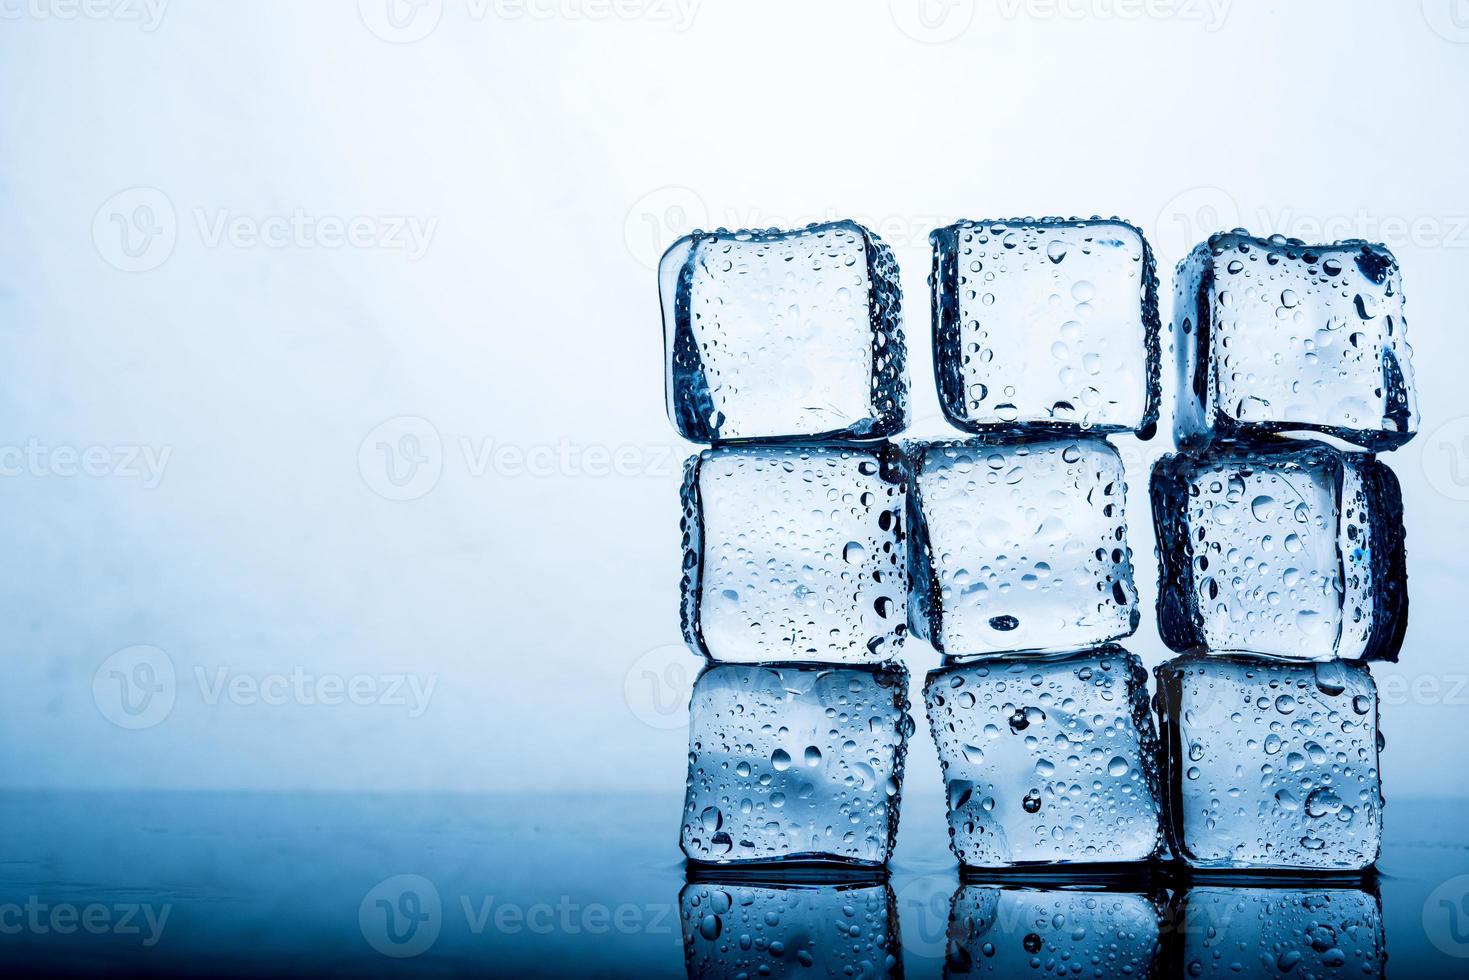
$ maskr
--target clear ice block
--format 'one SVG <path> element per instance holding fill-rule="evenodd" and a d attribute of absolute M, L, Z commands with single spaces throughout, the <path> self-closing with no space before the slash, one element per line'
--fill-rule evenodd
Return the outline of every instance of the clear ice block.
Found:
<path fill-rule="evenodd" d="M 910 623 L 913 632 L 946 654 L 958 656 L 1021 651 L 1067 651 L 1124 637 L 1136 630 L 1139 614 L 1125 529 L 1123 464 L 1116 450 L 1100 437 L 1072 437 L 1020 440 L 986 437 L 959 442 L 909 443 L 904 448 L 913 460 L 913 489 L 909 503 L 913 545 Z"/>
<path fill-rule="evenodd" d="M 691 457 L 685 467 L 683 533 L 682 626 L 690 648 L 714 660 L 748 663 L 782 661 L 878 663 L 896 654 L 907 631 L 906 513 L 907 460 L 891 445 L 836 445 L 717 447 Z"/>
<path fill-rule="evenodd" d="M 1152 472 L 1151 495 L 1161 568 L 1158 607 L 1160 633 L 1171 649 L 1251 652 L 1295 659 L 1397 660 L 1406 627 L 1408 606 L 1401 496 L 1396 476 L 1372 455 L 1340 452 L 1322 444 L 1285 442 L 1271 445 L 1217 447 L 1200 455 L 1182 454 L 1161 458 Z"/>
<path fill-rule="evenodd" d="M 696 442 L 879 437 L 899 433 L 907 423 L 907 379 L 898 270 L 890 248 L 865 228 L 848 220 L 796 230 L 696 232 L 677 241 L 662 258 L 659 271 L 666 348 L 668 412 L 681 435 Z"/>
<path fill-rule="evenodd" d="M 1159 393 L 1159 322 L 1156 269 L 1152 251 L 1139 230 L 1123 220 L 1042 218 L 959 223 L 933 232 L 932 308 L 936 375 L 942 408 L 953 424 L 968 431 L 1054 427 L 1137 432 L 1149 438 L 1157 426 Z"/>
<path fill-rule="evenodd" d="M 797 977 L 808 978 L 899 978 L 903 975 L 896 904 L 888 884 L 881 882 L 831 884 L 739 881 L 688 883 L 679 895 L 687 976 L 700 980 Z"/>
<path fill-rule="evenodd" d="M 1291 977 L 1372 980 L 1383 977 L 1386 949 L 1382 908 L 1377 895 L 1358 888 L 1245 887 L 1197 886 L 1178 897 L 1172 914 L 1177 946 L 1171 975 L 1199 980 Z"/>
<path fill-rule="evenodd" d="M 864 668 L 835 668 L 811 665 L 765 666 L 714 663 L 697 678 L 690 703 L 690 754 L 681 846 L 688 859 L 709 864 L 762 864 L 782 862 L 826 862 L 872 867 L 886 863 L 894 842 L 907 737 L 911 732 L 906 671 L 894 664 Z"/>
<path fill-rule="evenodd" d="M 1181 263 L 1176 278 L 1174 338 L 1178 370 L 1177 439 L 1182 446 L 1198 446 L 1219 438 L 1316 430 L 1373 450 L 1393 449 L 1409 440 L 1417 430 L 1418 415 L 1398 262 L 1386 247 L 1357 240 L 1315 246 L 1277 236 L 1265 240 L 1238 231 L 1212 236 Z"/>
<path fill-rule="evenodd" d="M 1086 888 L 1029 888 L 965 883 L 953 897 L 944 977 L 991 976 L 1005 979 L 1029 975 L 1089 978 L 1100 980 L 1129 977 L 1147 980 L 1160 962 L 1160 901 L 1147 894 Z"/>
<path fill-rule="evenodd" d="M 1111 864 L 1146 861 L 1158 854 L 1162 843 L 1156 737 L 1147 701 L 1145 672 L 1138 657 L 1114 647 L 1057 658 L 998 658 L 942 668 L 928 675 L 924 691 L 932 735 L 937 746 L 947 792 L 951 846 L 963 867 L 991 869 L 1046 864 Z"/>
<path fill-rule="evenodd" d="M 1344 661 L 1302 663 L 1236 655 L 1192 655 L 1169 661 L 1157 668 L 1157 701 L 1164 755 L 1165 811 L 1172 846 L 1182 861 L 1195 868 L 1333 871 L 1361 871 L 1376 862 L 1380 847 L 1382 799 L 1378 763 L 1379 741 L 1376 688 L 1365 665 Z"/>

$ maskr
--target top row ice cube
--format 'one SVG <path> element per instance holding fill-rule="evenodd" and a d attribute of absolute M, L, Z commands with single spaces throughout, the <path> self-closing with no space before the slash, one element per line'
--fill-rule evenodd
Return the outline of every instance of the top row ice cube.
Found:
<path fill-rule="evenodd" d="M 888 437 L 907 426 L 907 376 L 897 267 L 890 248 L 862 226 L 844 221 L 789 231 L 695 232 L 670 247 L 659 268 L 667 347 L 669 414 L 682 436 L 704 443 Z M 1138 229 L 1121 220 L 1044 218 L 958 223 L 932 232 L 934 367 L 942 411 L 957 428 L 980 434 L 1084 429 L 1152 436 L 1159 416 L 1159 322 L 1156 267 L 1151 249 Z M 1180 265 L 1177 276 L 1178 440 L 1186 446 L 1278 433 L 1318 431 L 1372 450 L 1395 449 L 1416 432 L 1417 418 L 1398 264 L 1385 248 L 1359 241 L 1314 247 L 1283 238 L 1259 239 L 1237 232 L 1213 236 Z"/>
<path fill-rule="evenodd" d="M 1211 236 L 1181 264 L 1176 278 L 1175 333 L 1178 374 L 1177 440 L 1187 448 L 1254 435 L 1317 431 L 1374 451 L 1394 449 L 1413 438 L 1418 422 L 1410 349 L 1405 338 L 1404 298 L 1397 261 L 1385 247 L 1357 240 L 1319 246 L 1275 236 L 1263 240 L 1239 231 Z"/>
<path fill-rule="evenodd" d="M 902 431 L 907 423 L 907 377 L 898 270 L 889 246 L 859 224 L 843 221 L 792 231 L 697 232 L 676 242 L 661 259 L 659 274 L 664 316 L 669 414 L 680 434 L 695 442 L 885 437 Z"/>

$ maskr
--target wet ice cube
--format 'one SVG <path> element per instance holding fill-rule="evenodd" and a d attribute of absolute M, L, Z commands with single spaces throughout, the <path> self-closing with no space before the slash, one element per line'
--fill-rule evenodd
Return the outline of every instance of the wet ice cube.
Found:
<path fill-rule="evenodd" d="M 1138 657 L 1114 647 L 1058 658 L 1010 657 L 942 668 L 929 674 L 924 691 L 931 731 L 938 748 L 947 794 L 951 847 L 965 868 L 999 868 L 1038 864 L 1106 864 L 1145 861 L 1157 855 L 1162 842 L 1155 734 L 1146 696 L 1146 675 Z"/>
<path fill-rule="evenodd" d="M 679 897 L 687 974 L 693 980 L 764 977 L 841 978 L 902 977 L 899 927 L 893 895 L 886 882 L 832 883 L 749 882 L 742 880 L 723 882 L 694 881 L 685 886 Z"/>
<path fill-rule="evenodd" d="M 1400 274 L 1396 260 L 1386 247 L 1357 240 L 1315 246 L 1277 236 L 1264 240 L 1235 232 L 1214 235 L 1180 264 L 1176 280 L 1174 340 L 1178 369 L 1177 437 L 1182 445 L 1204 444 L 1215 438 L 1282 432 L 1321 431 L 1370 449 L 1391 449 L 1408 441 L 1417 430 L 1418 417 Z"/>
<path fill-rule="evenodd" d="M 696 232 L 677 241 L 662 258 L 659 276 L 663 308 L 669 416 L 682 436 L 697 442 L 828 437 L 873 438 L 898 433 L 906 424 L 906 356 L 901 324 L 898 270 L 890 248 L 861 225 L 844 220 L 793 231 Z"/>
<path fill-rule="evenodd" d="M 876 867 L 888 859 L 894 842 L 907 737 L 912 727 L 907 698 L 908 673 L 895 665 L 860 668 L 836 668 L 808 665 L 765 666 L 714 663 L 697 678 L 690 703 L 690 747 L 687 792 L 681 841 L 685 855 L 696 862 L 729 864 L 817 861 Z"/>
<path fill-rule="evenodd" d="M 953 897 L 944 977 L 991 976 L 1006 979 L 1024 975 L 1150 978 L 1160 958 L 1160 902 L 1148 894 L 1087 888 L 1024 888 L 965 883 Z"/>
<path fill-rule="evenodd" d="M 1035 428 L 1039 426 L 1091 427 L 1101 431 L 1136 431 L 1150 436 L 1156 427 L 1159 389 L 1159 321 L 1156 272 L 1152 251 L 1138 229 L 1121 220 L 1047 218 L 959 223 L 933 232 L 933 315 L 936 373 L 943 411 L 955 425 L 966 430 Z"/>
<path fill-rule="evenodd" d="M 1181 454 L 1162 458 L 1153 469 L 1151 493 L 1161 566 L 1158 606 L 1160 633 L 1172 649 L 1253 652 L 1295 659 L 1396 660 L 1408 620 L 1401 494 L 1393 472 L 1371 455 L 1341 452 L 1316 443 L 1286 443 L 1263 447 L 1218 447 L 1201 455 Z"/>
<path fill-rule="evenodd" d="M 1139 618 L 1125 529 L 1123 465 L 1116 450 L 1099 437 L 1040 438 L 1022 441 L 988 437 L 959 442 L 911 443 L 905 447 L 913 461 L 914 489 L 909 503 L 913 536 L 911 628 L 949 656 L 1005 652 L 1074 650 L 1132 634 Z"/>
<path fill-rule="evenodd" d="M 1261 657 L 1196 655 L 1170 660 L 1158 668 L 1158 708 L 1164 757 L 1165 807 L 1171 843 L 1181 859 L 1192 867 L 1210 869 L 1298 869 L 1320 871 L 1358 871 L 1373 865 L 1379 853 L 1382 805 L 1378 764 L 1377 690 L 1365 665 L 1349 662 L 1294 663 Z"/>
<path fill-rule="evenodd" d="M 1179 896 L 1171 917 L 1177 946 L 1175 975 L 1198 979 L 1304 977 L 1370 980 L 1383 977 L 1386 949 L 1382 907 L 1376 894 L 1357 888 L 1298 888 L 1198 886 Z"/>
<path fill-rule="evenodd" d="M 829 445 L 722 447 L 696 454 L 686 465 L 683 498 L 684 554 L 682 588 L 683 632 L 690 647 L 712 659 L 739 662 L 804 661 L 875 664 L 895 654 L 906 632 L 906 460 L 892 445 Z"/>

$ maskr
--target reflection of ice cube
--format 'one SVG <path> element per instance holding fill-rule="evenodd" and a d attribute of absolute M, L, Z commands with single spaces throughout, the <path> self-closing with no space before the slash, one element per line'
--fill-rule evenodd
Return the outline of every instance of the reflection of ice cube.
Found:
<path fill-rule="evenodd" d="M 1061 658 L 1001 657 L 937 670 L 928 675 L 924 694 L 948 794 L 951 846 L 964 867 L 994 868 L 1034 864 L 1143 862 L 1157 855 L 1162 841 L 1155 736 L 1146 693 L 1146 675 L 1138 657 L 1114 647 Z"/>
<path fill-rule="evenodd" d="M 687 461 L 684 488 L 683 628 L 689 646 L 715 660 L 742 662 L 809 661 L 874 664 L 895 655 L 907 630 L 906 509 L 906 460 L 889 444 L 731 447 L 707 450 Z"/>
<path fill-rule="evenodd" d="M 1418 423 L 1410 348 L 1406 342 L 1403 291 L 1396 259 L 1384 246 L 1358 241 L 1314 246 L 1276 236 L 1266 240 L 1233 233 L 1214 235 L 1178 267 L 1174 331 L 1178 365 L 1177 433 L 1180 444 L 1206 443 L 1215 437 L 1320 430 L 1370 449 L 1392 449 L 1412 438 Z"/>
<path fill-rule="evenodd" d="M 1294 663 L 1259 657 L 1199 655 L 1174 659 L 1157 668 L 1159 714 L 1164 753 L 1165 809 L 1172 843 L 1181 860 L 1194 867 L 1326 870 L 1363 870 L 1375 862 L 1380 846 L 1382 801 L 1378 763 L 1377 693 L 1366 666 L 1349 662 Z"/>
<path fill-rule="evenodd" d="M 833 668 L 810 665 L 765 666 L 718 664 L 709 666 L 696 681 L 691 701 L 689 770 L 681 845 L 688 858 L 705 863 L 760 863 L 790 861 L 827 861 L 866 866 L 882 865 L 889 857 L 896 832 L 906 740 L 913 724 L 908 714 L 907 672 L 895 665 L 867 668 Z"/>
<path fill-rule="evenodd" d="M 886 883 L 829 884 L 766 883 L 698 881 L 686 885 L 679 896 L 686 963 L 689 979 L 784 977 L 873 978 L 902 976 L 898 922 L 892 893 Z"/>
<path fill-rule="evenodd" d="M 1383 977 L 1386 952 L 1382 910 L 1377 896 L 1355 888 L 1302 888 L 1194 886 L 1176 900 L 1172 920 L 1175 925 L 1174 975 L 1192 978 L 1253 978 L 1302 977 L 1368 980 Z"/>
<path fill-rule="evenodd" d="M 1163 639 L 1175 650 L 1245 651 L 1295 659 L 1396 659 L 1407 622 L 1407 601 L 1401 497 L 1396 476 L 1373 456 L 1343 452 L 1315 442 L 1220 448 L 1199 455 L 1185 454 L 1163 457 L 1152 472 L 1151 494 L 1162 570 L 1157 608 Z"/>
<path fill-rule="evenodd" d="M 980 975 L 1007 978 L 1028 975 L 1106 978 L 1149 978 L 1159 957 L 1160 919 L 1158 902 L 1145 894 L 1078 888 L 1048 890 L 964 884 L 953 898 L 948 942 L 944 977 Z"/>
<path fill-rule="evenodd" d="M 901 294 L 896 263 L 888 246 L 860 225 L 845 220 L 794 231 L 697 232 L 676 242 L 661 259 L 660 274 L 667 362 L 667 392 L 670 417 L 682 436 L 700 442 L 782 438 L 875 437 L 896 434 L 907 424 L 906 356 L 900 317 Z"/>
<path fill-rule="evenodd" d="M 1120 220 L 1044 219 L 960 223 L 933 232 L 933 310 L 937 380 L 944 412 L 955 425 L 967 430 L 1001 429 L 1033 431 L 1037 427 L 1088 427 L 1103 431 L 1154 431 L 1158 413 L 1160 329 L 1154 256 L 1139 230 Z"/>
<path fill-rule="evenodd" d="M 1130 553 L 1125 535 L 1123 466 L 1118 452 L 1100 437 L 1049 437 L 1022 441 L 984 438 L 961 442 L 909 443 L 904 447 L 913 459 L 914 487 L 910 500 L 914 553 L 910 623 L 915 633 L 948 655 L 1073 650 L 1129 635 L 1139 622 Z"/>

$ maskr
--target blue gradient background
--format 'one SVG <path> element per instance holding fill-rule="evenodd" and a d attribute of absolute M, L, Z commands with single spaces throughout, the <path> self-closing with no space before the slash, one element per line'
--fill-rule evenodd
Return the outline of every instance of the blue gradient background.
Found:
<path fill-rule="evenodd" d="M 654 6 L 631 20 L 574 7 L 422 7 L 438 26 L 412 44 L 383 41 L 380 2 L 169 3 L 153 29 L 117 18 L 43 18 L 34 4 L 5 6 L 0 43 L 0 445 L 168 451 L 161 482 L 44 472 L 1 477 L 0 787 L 15 788 L 445 791 L 670 791 L 682 785 L 687 736 L 677 709 L 698 664 L 677 651 L 679 443 L 662 413 L 663 368 L 653 259 L 688 225 L 788 224 L 844 214 L 868 221 L 894 245 L 904 276 L 917 435 L 943 433 L 928 367 L 926 231 L 961 216 L 1116 213 L 1142 225 L 1168 261 L 1219 225 L 1310 235 L 1313 224 L 1389 240 L 1404 267 L 1424 433 L 1388 460 L 1404 484 L 1413 613 L 1401 665 L 1375 671 L 1420 687 L 1383 704 L 1387 798 L 1454 794 L 1469 758 L 1461 593 L 1468 470 L 1462 297 L 1469 265 L 1463 98 L 1469 88 L 1469 13 L 1462 4 L 1307 1 L 1226 4 L 1224 21 L 1124 17 L 1095 2 L 1086 16 L 1045 16 L 1048 5 L 930 4 L 930 31 L 901 4 L 758 1 Z M 221 216 L 252 221 L 297 211 L 317 217 L 415 218 L 435 230 L 421 258 L 384 248 L 210 244 L 209 225 Z M 176 677 L 172 710 L 137 731 L 113 723 L 92 682 L 114 652 L 141 644 L 164 651 Z M 410 674 L 433 693 L 419 714 L 398 703 L 328 704 L 209 694 L 220 678 L 258 684 L 293 672 L 350 683 Z M 440 478 L 416 500 L 385 500 L 379 424 L 404 415 L 427 421 L 440 446 L 419 444 Z M 1131 538 L 1146 615 L 1130 649 L 1159 662 L 1145 468 L 1162 444 L 1128 445 Z M 122 271 L 115 215 L 131 220 L 138 186 L 162 192 L 177 238 L 153 269 Z M 941 826 L 942 796 L 931 744 L 920 720 L 905 793 L 905 825 Z M 590 461 L 625 447 L 623 475 L 590 476 L 559 460 L 528 474 L 507 457 L 480 473 L 465 441 Z M 938 658 L 915 642 L 907 655 L 916 685 Z"/>

